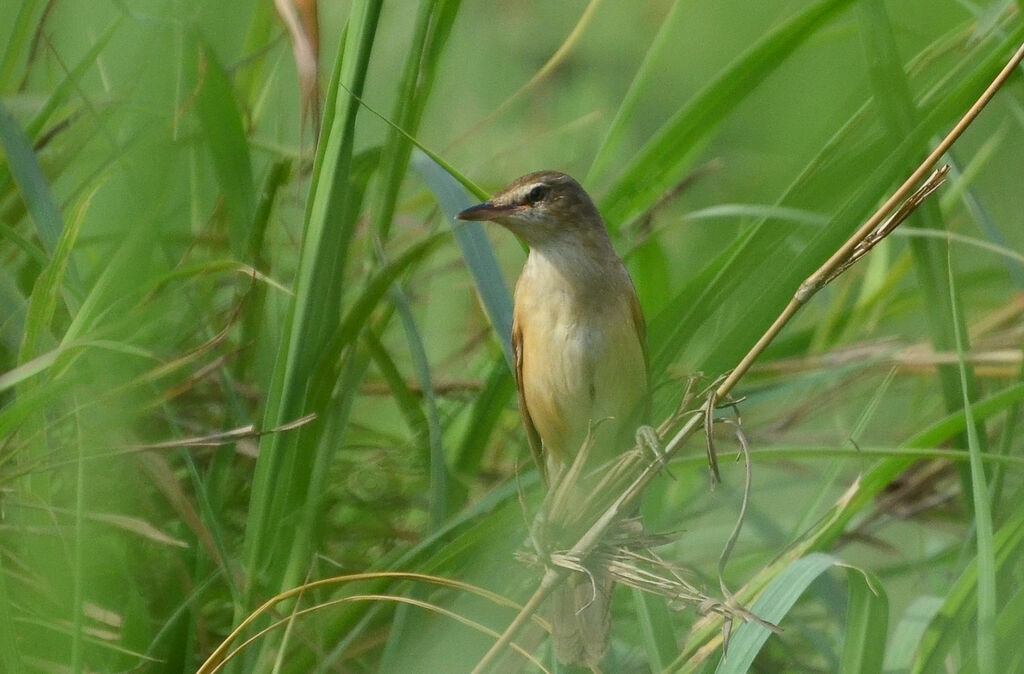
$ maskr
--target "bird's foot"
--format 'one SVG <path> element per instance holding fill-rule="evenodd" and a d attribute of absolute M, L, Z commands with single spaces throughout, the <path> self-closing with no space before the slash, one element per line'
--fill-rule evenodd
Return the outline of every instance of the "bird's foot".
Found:
<path fill-rule="evenodd" d="M 651 453 L 656 461 L 667 474 L 675 479 L 667 469 L 668 461 L 660 443 L 656 429 L 648 425 L 644 425 L 639 427 L 636 431 L 635 437 L 637 445 Z"/>

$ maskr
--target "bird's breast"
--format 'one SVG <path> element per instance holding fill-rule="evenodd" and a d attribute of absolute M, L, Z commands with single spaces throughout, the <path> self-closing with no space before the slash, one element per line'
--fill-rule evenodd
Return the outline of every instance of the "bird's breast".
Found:
<path fill-rule="evenodd" d="M 595 429 L 592 446 L 596 455 L 609 456 L 626 448 L 620 446 L 623 436 L 631 438 L 646 396 L 647 378 L 643 347 L 632 309 L 635 293 L 624 269 L 601 279 L 599 286 L 583 285 L 551 265 L 542 262 L 526 265 L 516 289 L 516 320 L 522 335 L 522 384 L 527 411 L 544 443 L 549 464 L 557 471 L 578 451 L 592 425 Z"/>

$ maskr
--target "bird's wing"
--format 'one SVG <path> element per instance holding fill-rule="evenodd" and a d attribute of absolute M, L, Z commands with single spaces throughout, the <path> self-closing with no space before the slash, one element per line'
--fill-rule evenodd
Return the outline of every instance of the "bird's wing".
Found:
<path fill-rule="evenodd" d="M 542 479 L 547 483 L 546 465 L 542 451 L 542 441 L 530 415 L 526 402 L 523 384 L 523 335 L 517 319 L 514 316 L 512 331 L 512 347 L 514 359 L 514 370 L 520 411 L 524 426 L 526 430 L 532 456 L 540 472 Z"/>
<path fill-rule="evenodd" d="M 644 360 L 645 375 L 647 379 L 646 393 L 646 399 L 644 402 L 644 414 L 645 424 L 650 410 L 651 387 L 647 333 L 646 323 L 635 287 L 632 287 L 633 292 L 629 295 L 629 304 L 636 333 L 642 348 Z"/>

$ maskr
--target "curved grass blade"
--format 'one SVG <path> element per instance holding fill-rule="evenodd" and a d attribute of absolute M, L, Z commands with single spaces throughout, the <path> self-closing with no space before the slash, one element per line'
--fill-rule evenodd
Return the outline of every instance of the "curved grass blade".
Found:
<path fill-rule="evenodd" d="M 883 658 L 887 652 L 888 600 L 882 585 L 874 575 L 866 572 L 859 573 L 852 569 L 848 575 L 849 589 L 849 597 L 846 616 L 846 623 L 840 671 L 844 673 L 857 674 L 864 672 L 883 672 Z"/>
<path fill-rule="evenodd" d="M 778 626 L 792 607 L 814 580 L 827 570 L 841 563 L 834 557 L 820 553 L 813 553 L 793 562 L 771 581 L 749 609 L 753 614 Z M 755 657 L 772 632 L 768 628 L 755 622 L 747 622 L 740 626 L 730 640 L 727 655 L 722 657 L 715 674 L 742 674 L 748 671 Z"/>
<path fill-rule="evenodd" d="M 412 161 L 412 166 L 434 195 L 446 216 L 452 224 L 452 230 L 469 268 L 485 311 L 504 352 L 507 363 L 511 369 L 513 360 L 511 346 L 512 300 L 489 240 L 479 222 L 455 221 L 455 215 L 473 204 L 462 185 L 431 158 L 420 152 L 415 152 Z"/>
<path fill-rule="evenodd" d="M 465 571 L 465 549 L 474 546 L 483 547 L 489 556 L 493 554 L 493 538 L 496 528 L 514 525 L 521 517 L 516 499 L 521 489 L 529 489 L 538 483 L 539 477 L 536 471 L 522 476 L 519 483 L 506 482 L 446 521 L 442 529 L 429 536 L 409 550 L 399 550 L 374 567 L 380 569 L 415 569 L 441 576 L 454 566 Z M 380 607 L 369 606 L 359 610 L 347 611 L 337 616 L 325 630 L 327 640 L 334 645 L 329 653 L 313 661 L 307 652 L 298 653 L 297 670 L 325 674 L 334 671 L 338 660 L 350 649 L 374 629 L 374 622 L 379 616 Z M 377 581 L 367 590 L 373 592 L 386 592 L 391 585 L 388 581 Z"/>

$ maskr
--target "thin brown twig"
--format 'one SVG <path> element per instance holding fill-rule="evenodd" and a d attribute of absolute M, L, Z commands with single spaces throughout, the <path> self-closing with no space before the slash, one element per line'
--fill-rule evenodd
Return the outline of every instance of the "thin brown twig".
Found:
<path fill-rule="evenodd" d="M 1024 58 L 1024 42 L 1018 49 L 993 81 L 949 133 L 895 192 L 831 257 L 798 288 L 794 297 L 760 339 L 711 395 L 715 403 L 725 398 L 768 345 L 810 297 L 835 276 L 836 270 L 848 260 L 856 249 L 920 187 L 916 187 L 979 114 Z M 612 524 L 642 492 L 659 472 L 663 461 L 671 457 L 705 420 L 702 415 L 691 416 L 667 445 L 659 458 L 645 466 L 637 477 L 612 503 L 565 556 L 583 559 L 599 544 Z M 499 652 L 508 647 L 517 632 L 568 571 L 548 565 L 540 585 L 520 612 L 474 668 L 473 674 L 485 672 Z"/>

